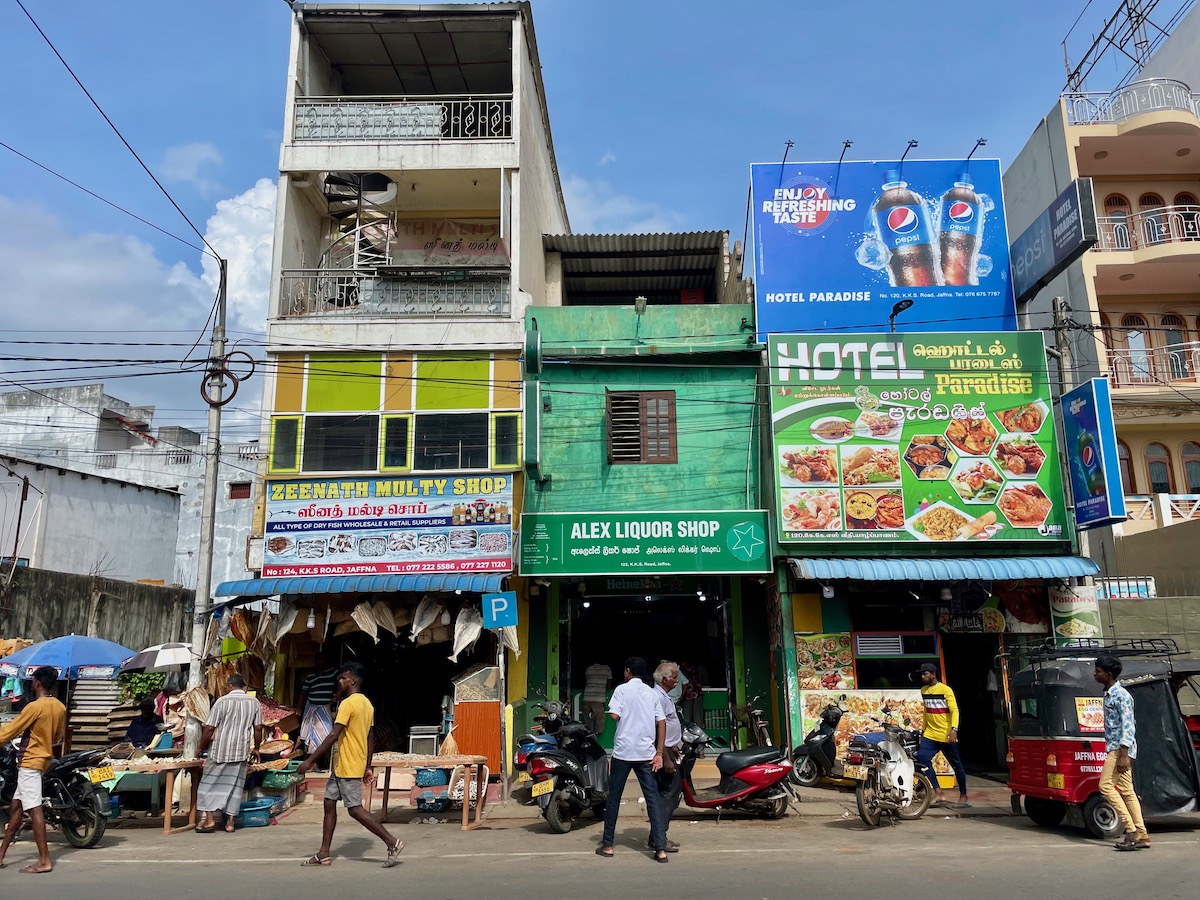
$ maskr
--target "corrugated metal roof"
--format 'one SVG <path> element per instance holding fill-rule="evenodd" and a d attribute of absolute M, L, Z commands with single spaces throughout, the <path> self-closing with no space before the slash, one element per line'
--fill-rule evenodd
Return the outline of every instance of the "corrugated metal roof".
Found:
<path fill-rule="evenodd" d="M 460 591 L 475 593 L 498 591 L 506 574 L 468 575 L 464 574 L 434 575 L 376 575 L 268 578 L 240 580 L 222 583 L 216 589 L 216 596 L 270 596 L 282 594 L 328 594 L 381 592 Z"/>
<path fill-rule="evenodd" d="M 1099 566 L 1091 559 L 1069 556 L 1053 557 L 945 558 L 794 558 L 789 561 L 797 577 L 804 579 L 826 580 L 847 579 L 870 581 L 953 581 L 970 579 L 993 580 L 1014 580 L 1030 578 L 1063 578 L 1093 575 L 1099 572 Z"/>
<path fill-rule="evenodd" d="M 728 231 L 704 231 L 694 232 L 639 234 L 585 234 L 543 235 L 543 246 L 546 251 L 564 253 L 628 253 L 634 251 L 652 253 L 661 253 L 667 251 L 684 251 L 707 250 L 718 253 L 722 252 L 728 244 Z"/>

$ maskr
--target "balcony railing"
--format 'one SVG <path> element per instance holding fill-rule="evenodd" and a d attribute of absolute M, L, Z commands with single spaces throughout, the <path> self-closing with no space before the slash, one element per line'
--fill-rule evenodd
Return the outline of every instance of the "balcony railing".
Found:
<path fill-rule="evenodd" d="M 1167 346 L 1142 349 L 1114 348 L 1107 351 L 1111 376 L 1116 387 L 1125 387 L 1168 385 L 1175 383 L 1196 383 L 1200 378 L 1200 342 L 1186 342 Z"/>
<path fill-rule="evenodd" d="M 298 142 L 375 141 L 420 141 L 499 140 L 512 138 L 512 95 L 384 97 L 313 97 L 296 99 L 294 140 Z"/>
<path fill-rule="evenodd" d="M 1067 110 L 1068 122 L 1075 125 L 1120 123 L 1138 115 L 1154 111 L 1173 110 L 1197 115 L 1200 108 L 1200 95 L 1193 93 L 1186 83 L 1169 79 L 1149 79 L 1135 82 L 1110 93 L 1085 92 L 1081 93 L 1067 93 L 1063 95 Z"/>
<path fill-rule="evenodd" d="M 1200 494 L 1188 493 L 1183 494 L 1166 493 L 1162 494 L 1125 494 L 1126 512 L 1126 520 L 1135 522 L 1152 521 L 1159 527 L 1193 519 L 1200 519 Z"/>
<path fill-rule="evenodd" d="M 1101 251 L 1119 251 L 1134 250 L 1174 243 L 1200 241 L 1200 205 L 1171 205 L 1128 214 L 1097 217 L 1099 239 L 1094 248 Z"/>
<path fill-rule="evenodd" d="M 281 316 L 288 317 L 311 315 L 330 315 L 438 318 L 507 317 L 511 310 L 510 284 L 508 276 L 486 271 L 458 270 L 453 274 L 427 272 L 391 273 L 368 270 L 284 270 L 281 283 Z"/>

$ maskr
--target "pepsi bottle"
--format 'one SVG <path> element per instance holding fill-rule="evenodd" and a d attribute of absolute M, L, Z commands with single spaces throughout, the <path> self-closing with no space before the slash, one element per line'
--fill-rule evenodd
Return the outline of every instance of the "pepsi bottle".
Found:
<path fill-rule="evenodd" d="M 882 193 L 874 205 L 873 212 L 880 238 L 890 252 L 888 267 L 891 286 L 930 286 L 943 284 L 927 208 L 921 196 L 909 189 L 896 170 L 889 170 L 885 175 Z"/>
<path fill-rule="evenodd" d="M 960 173 L 957 177 L 954 186 L 943 195 L 941 205 L 940 236 L 940 256 L 945 285 L 977 285 L 976 265 L 982 238 L 984 213 L 980 199 L 973 189 L 973 183 L 968 173 Z"/>

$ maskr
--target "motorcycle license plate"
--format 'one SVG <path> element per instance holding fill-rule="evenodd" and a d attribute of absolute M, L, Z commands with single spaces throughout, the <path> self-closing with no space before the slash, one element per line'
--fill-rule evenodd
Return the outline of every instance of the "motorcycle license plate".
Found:
<path fill-rule="evenodd" d="M 552 792 L 554 788 L 554 779 L 551 778 L 546 780 L 535 783 L 531 790 L 532 797 L 537 797 Z"/>
<path fill-rule="evenodd" d="M 518 783 L 527 782 L 532 781 L 532 776 L 526 771 L 519 771 L 517 778 Z"/>
<path fill-rule="evenodd" d="M 115 776 L 114 769 L 110 766 L 90 768 L 87 771 L 88 778 L 93 783 L 99 783 L 105 781 L 112 780 Z"/>
<path fill-rule="evenodd" d="M 866 780 L 868 769 L 864 766 L 856 765 L 846 765 L 844 768 L 844 777 L 853 780 Z"/>

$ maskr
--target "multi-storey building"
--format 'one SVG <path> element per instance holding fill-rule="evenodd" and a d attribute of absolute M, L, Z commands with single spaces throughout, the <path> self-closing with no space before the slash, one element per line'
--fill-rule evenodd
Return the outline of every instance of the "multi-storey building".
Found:
<path fill-rule="evenodd" d="M 1004 177 L 1010 230 L 1017 235 L 1075 178 L 1091 178 L 1098 222 L 1099 243 L 1040 292 L 1025 311 L 1033 327 L 1050 328 L 1052 298 L 1063 297 L 1069 306 L 1071 349 L 1075 382 L 1097 375 L 1109 376 L 1118 430 L 1120 467 L 1130 520 L 1119 527 L 1126 535 L 1200 516 L 1200 253 L 1200 92 L 1200 14 L 1191 12 L 1132 80 L 1108 92 L 1064 92 L 1041 122 Z"/>
<path fill-rule="evenodd" d="M 220 596 L 284 595 L 300 599 L 324 623 L 341 605 L 380 600 L 400 611 L 427 595 L 452 610 L 479 605 L 480 592 L 499 589 L 512 567 L 512 528 L 521 498 L 522 356 L 525 308 L 541 298 L 546 277 L 541 235 L 568 231 L 529 3 L 421 6 L 295 3 L 287 87 L 266 351 L 263 579 L 218 586 Z M 409 654 L 368 660 L 378 674 L 426 685 L 402 706 L 381 710 L 399 724 L 442 721 L 439 706 L 453 675 L 476 657 L 446 664 L 446 644 L 431 650 L 428 670 Z M 302 661 L 314 648 L 305 642 L 292 661 Z M 310 634 L 318 644 L 328 636 L 316 625 Z"/>

